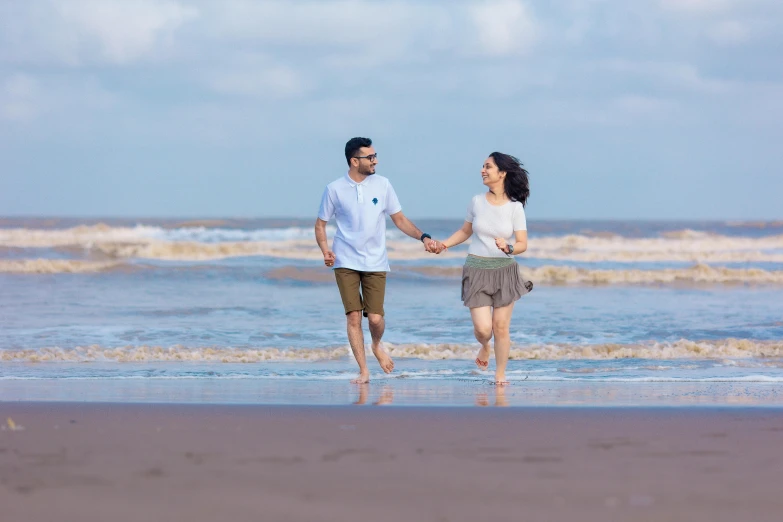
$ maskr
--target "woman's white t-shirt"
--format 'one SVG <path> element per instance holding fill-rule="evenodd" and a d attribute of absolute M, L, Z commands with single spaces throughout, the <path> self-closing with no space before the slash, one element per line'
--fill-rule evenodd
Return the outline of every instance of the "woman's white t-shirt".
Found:
<path fill-rule="evenodd" d="M 473 197 L 467 211 L 466 221 L 472 223 L 474 240 L 471 242 L 468 253 L 479 257 L 506 257 L 505 253 L 498 249 L 495 243 L 495 238 L 504 238 L 509 245 L 515 243 L 515 231 L 526 230 L 526 218 L 523 205 L 515 200 L 499 206 L 492 205 L 487 201 L 486 194 L 482 193 Z"/>

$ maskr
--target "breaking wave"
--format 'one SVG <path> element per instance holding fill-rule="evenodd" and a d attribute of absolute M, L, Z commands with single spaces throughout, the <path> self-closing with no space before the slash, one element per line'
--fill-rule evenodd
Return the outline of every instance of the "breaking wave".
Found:
<path fill-rule="evenodd" d="M 697 264 L 689 268 L 649 270 L 633 269 L 603 270 L 547 265 L 535 268 L 520 267 L 520 271 L 526 279 L 531 280 L 538 284 L 554 285 L 567 284 L 597 285 L 622 284 L 783 284 L 783 271 L 769 271 L 761 269 L 736 269 Z M 433 276 L 456 277 L 461 276 L 461 267 L 408 267 L 409 270 Z"/>
<path fill-rule="evenodd" d="M 349 347 L 300 349 L 260 348 L 160 346 L 135 346 L 115 347 L 87 346 L 68 349 L 55 348 L 0 350 L 0 361 L 9 362 L 204 362 L 218 363 L 313 362 L 349 357 Z M 541 344 L 511 347 L 510 358 L 516 360 L 602 360 L 635 358 L 664 360 L 679 359 L 720 359 L 783 358 L 783 341 L 758 341 L 739 339 L 696 341 L 682 339 L 674 342 L 652 342 L 633 344 L 602 344 L 588 345 L 566 344 Z M 476 348 L 475 344 L 384 344 L 392 357 L 428 360 L 471 360 L 475 358 Z M 779 361 L 772 360 L 770 364 L 779 366 Z"/>
<path fill-rule="evenodd" d="M 46 274 L 63 273 L 92 273 L 130 269 L 132 265 L 119 261 L 89 261 L 73 260 L 51 259 L 28 259 L 24 260 L 0 260 L 0 273 Z"/>
<path fill-rule="evenodd" d="M 658 238 L 591 237 L 582 235 L 552 236 L 531 238 L 530 247 L 525 255 L 529 257 L 586 262 L 608 261 L 619 262 L 650 262 L 667 261 L 690 262 L 780 262 L 783 258 L 783 235 L 760 237 L 731 237 L 690 230 L 664 233 Z"/>
<path fill-rule="evenodd" d="M 698 264 L 688 268 L 651 270 L 629 269 L 604 270 L 548 265 L 535 268 L 519 267 L 524 277 L 542 285 L 639 285 L 716 284 L 730 285 L 735 284 L 772 285 L 783 284 L 783 271 L 769 271 L 761 269 L 735 269 Z M 58 259 L 23 259 L 19 260 L 0 260 L 0 273 L 27 274 L 48 274 L 69 273 L 80 274 L 125 271 L 147 269 L 172 270 L 182 270 L 183 267 L 167 267 L 133 264 L 120 260 L 98 261 Z M 329 283 L 334 281 L 333 271 L 323 268 L 287 266 L 270 270 L 263 274 L 267 279 L 320 283 Z M 397 277 L 399 273 L 412 272 L 431 277 L 460 278 L 462 267 L 406 266 L 393 268 L 392 277 Z M 210 265 L 198 266 L 187 266 L 188 270 L 210 269 Z"/>
<path fill-rule="evenodd" d="M 104 224 L 85 225 L 64 229 L 32 229 L 24 228 L 0 229 L 0 244 L 19 247 L 50 247 L 76 245 L 87 246 L 102 242 L 117 243 L 157 241 L 177 242 L 181 241 L 203 243 L 307 240 L 312 241 L 314 229 L 302 227 L 267 228 L 251 230 L 202 226 L 212 223 L 199 221 L 182 223 L 176 228 L 142 225 L 132 227 L 115 227 Z M 334 227 L 327 227 L 327 233 L 334 234 Z"/>
<path fill-rule="evenodd" d="M 102 224 L 54 230 L 17 228 L 0 230 L 0 247 L 41 248 L 76 247 L 117 258 L 194 261 L 249 256 L 268 256 L 293 259 L 320 259 L 321 255 L 313 240 L 313 230 L 308 227 L 297 227 L 245 230 L 226 228 L 189 227 L 171 229 L 156 226 L 114 227 Z M 664 262 L 723 263 L 760 262 L 783 263 L 783 235 L 756 237 L 733 237 L 692 230 L 663 232 L 659 238 L 630 238 L 609 234 L 576 235 L 531 237 L 529 249 L 523 256 L 530 258 L 585 262 Z M 405 238 L 396 230 L 389 230 L 387 235 L 390 260 L 425 259 L 429 257 L 418 242 Z M 464 256 L 464 252 L 447 251 L 440 256 L 453 258 Z"/>

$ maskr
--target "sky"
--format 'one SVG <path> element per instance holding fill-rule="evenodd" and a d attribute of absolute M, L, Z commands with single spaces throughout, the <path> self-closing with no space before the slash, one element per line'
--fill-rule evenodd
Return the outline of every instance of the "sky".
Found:
<path fill-rule="evenodd" d="M 471 196 L 483 191 L 479 171 L 486 156 L 495 150 L 519 156 L 530 173 L 529 219 L 699 219 L 746 220 L 783 218 L 783 30 L 783 2 L 773 0 L 562 0 L 557 2 L 506 0 L 399 1 L 395 0 L 0 0 L 0 215 L 162 217 L 315 217 L 325 184 L 345 174 L 344 143 L 353 136 L 370 136 L 379 155 L 378 173 L 391 179 L 408 217 L 462 218 Z"/>

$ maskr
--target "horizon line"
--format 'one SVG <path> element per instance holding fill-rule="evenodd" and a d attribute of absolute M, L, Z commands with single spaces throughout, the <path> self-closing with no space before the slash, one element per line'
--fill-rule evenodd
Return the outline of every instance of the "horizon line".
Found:
<path fill-rule="evenodd" d="M 315 220 L 316 216 L 242 216 L 208 215 L 122 215 L 89 214 L 85 215 L 75 214 L 10 214 L 0 216 L 0 221 L 26 219 L 47 220 L 51 219 L 86 220 L 149 220 L 172 221 L 241 221 L 264 220 Z M 681 218 L 664 217 L 660 218 L 644 217 L 579 217 L 575 218 L 559 217 L 528 217 L 528 221 L 535 222 L 553 221 L 558 222 L 576 222 L 580 221 L 601 222 L 657 222 L 664 223 L 673 222 L 726 223 L 752 224 L 756 223 L 772 224 L 783 226 L 783 217 L 775 218 L 702 218 L 695 217 Z M 407 216 L 413 220 L 442 221 L 459 221 L 463 218 L 436 216 Z"/>

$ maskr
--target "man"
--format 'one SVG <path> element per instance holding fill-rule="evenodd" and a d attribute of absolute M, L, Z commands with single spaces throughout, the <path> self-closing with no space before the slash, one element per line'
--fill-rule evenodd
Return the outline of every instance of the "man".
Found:
<path fill-rule="evenodd" d="M 372 351 L 384 372 L 390 373 L 395 365 L 380 343 L 385 329 L 384 308 L 386 273 L 390 270 L 386 250 L 386 215 L 390 216 L 396 227 L 409 236 L 423 242 L 426 250 L 431 252 L 438 247 L 428 234 L 424 233 L 403 215 L 397 196 L 388 179 L 375 174 L 378 158 L 370 139 L 357 137 L 346 142 L 345 155 L 350 169 L 345 176 L 329 184 L 324 191 L 315 228 L 316 240 L 323 254 L 324 264 L 328 267 L 333 267 L 337 284 L 345 310 L 349 343 L 360 370 L 360 376 L 351 382 L 360 384 L 369 382 L 369 372 L 366 362 L 362 324 L 362 315 L 367 317 L 372 340 Z M 333 250 L 329 248 L 326 232 L 327 222 L 335 216 L 337 231 L 333 243 Z"/>

